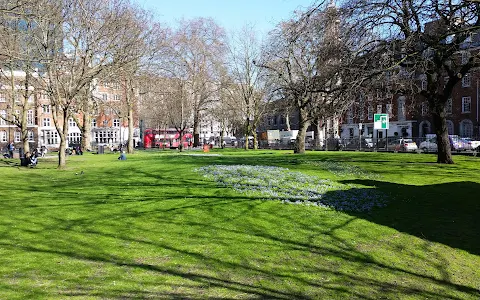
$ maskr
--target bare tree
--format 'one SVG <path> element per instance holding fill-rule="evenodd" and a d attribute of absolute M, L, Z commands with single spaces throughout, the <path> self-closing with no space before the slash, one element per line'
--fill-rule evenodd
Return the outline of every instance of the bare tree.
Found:
<path fill-rule="evenodd" d="M 378 0 L 373 1 L 361 0 L 346 1 L 344 10 L 349 13 L 349 23 L 355 24 L 358 32 L 370 33 L 375 32 L 371 37 L 371 44 L 375 46 L 377 52 L 391 53 L 391 64 L 383 67 L 385 71 L 396 67 L 400 72 L 404 80 L 408 79 L 411 83 L 402 88 L 405 92 L 415 96 L 420 96 L 428 102 L 434 121 L 438 144 L 438 150 L 437 163 L 453 163 L 446 122 L 445 106 L 452 93 L 454 86 L 474 68 L 479 66 L 479 52 L 470 52 L 468 48 L 473 35 L 477 33 L 480 23 L 479 13 L 480 5 L 479 1 L 436 1 L 402 0 L 398 1 Z M 409 74 L 420 75 L 427 81 L 426 89 L 420 91 L 410 88 L 420 81 L 418 76 L 405 76 Z M 462 51 L 466 55 L 462 61 Z"/>
<path fill-rule="evenodd" d="M 44 76 L 39 77 L 42 81 L 43 88 L 48 94 L 50 98 L 54 123 L 60 139 L 59 160 L 59 168 L 64 168 L 66 164 L 65 150 L 67 145 L 68 124 L 66 120 L 79 106 L 78 100 L 80 95 L 92 82 L 96 78 L 110 74 L 138 60 L 139 53 L 137 45 L 143 43 L 143 35 L 138 33 L 139 25 L 136 12 L 132 10 L 129 2 L 121 0 L 96 1 L 92 0 L 65 0 L 60 2 L 44 0 L 38 8 L 38 14 L 32 17 L 35 24 L 36 40 L 44 70 Z"/>
<path fill-rule="evenodd" d="M 220 86 L 220 78 L 219 73 L 223 64 L 225 49 L 225 35 L 224 30 L 211 19 L 200 18 L 181 22 L 178 29 L 175 31 L 170 40 L 170 47 L 168 65 L 163 67 L 171 74 L 175 74 L 179 69 L 186 71 L 180 77 L 176 74 L 172 76 L 180 78 L 184 81 L 186 91 L 191 94 L 192 102 L 191 100 L 193 118 L 194 146 L 199 146 L 199 132 L 202 113 L 211 106 L 211 103 L 218 100 L 218 93 Z"/>

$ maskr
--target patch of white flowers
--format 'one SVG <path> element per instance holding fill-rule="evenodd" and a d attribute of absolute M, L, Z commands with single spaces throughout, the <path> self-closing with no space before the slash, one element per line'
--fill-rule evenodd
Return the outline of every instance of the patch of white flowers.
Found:
<path fill-rule="evenodd" d="M 347 176 L 351 176 L 368 179 L 376 179 L 381 176 L 375 173 L 369 172 L 359 167 L 345 163 L 341 162 L 331 161 L 304 161 L 305 164 L 316 166 L 328 171 L 338 176 L 346 177 Z"/>
<path fill-rule="evenodd" d="M 303 204 L 330 208 L 342 211 L 368 211 L 375 207 L 382 207 L 386 205 L 386 196 L 382 193 L 373 188 L 368 188 L 361 186 L 340 183 L 293 171 L 285 168 L 270 166 L 232 165 L 209 165 L 194 170 L 201 173 L 206 177 L 218 183 L 223 186 L 232 188 L 238 192 L 260 197 L 270 200 L 279 200 L 285 203 Z"/>

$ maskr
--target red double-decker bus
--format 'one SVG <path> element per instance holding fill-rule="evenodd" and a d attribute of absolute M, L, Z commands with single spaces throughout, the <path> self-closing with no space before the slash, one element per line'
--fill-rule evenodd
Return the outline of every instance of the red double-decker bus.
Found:
<path fill-rule="evenodd" d="M 149 128 L 144 131 L 144 148 L 168 148 L 175 149 L 179 147 L 180 143 L 180 135 L 175 128 L 157 129 L 153 129 Z M 182 140 L 183 140 L 183 147 L 186 148 L 191 147 L 193 142 L 193 137 L 192 133 L 188 132 L 184 132 Z"/>

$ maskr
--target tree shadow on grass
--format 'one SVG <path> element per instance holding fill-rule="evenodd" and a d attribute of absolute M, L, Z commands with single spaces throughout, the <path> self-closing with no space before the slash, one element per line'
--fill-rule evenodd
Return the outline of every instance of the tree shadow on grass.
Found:
<path fill-rule="evenodd" d="M 359 213 L 349 212 L 349 214 L 366 219 L 372 222 L 390 227 L 417 237 L 444 244 L 454 248 L 462 249 L 476 255 L 480 255 L 480 225 L 478 221 L 480 217 L 480 184 L 473 182 L 455 182 L 432 185 L 420 186 L 397 184 L 386 182 L 370 180 L 346 180 L 341 183 L 350 184 L 358 184 L 375 187 L 388 195 L 392 195 L 386 208 L 376 209 L 369 213 Z"/>

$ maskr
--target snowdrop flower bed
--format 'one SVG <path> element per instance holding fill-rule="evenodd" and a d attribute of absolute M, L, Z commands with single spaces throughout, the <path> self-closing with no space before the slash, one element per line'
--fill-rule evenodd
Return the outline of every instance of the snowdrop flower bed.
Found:
<path fill-rule="evenodd" d="M 269 200 L 279 200 L 286 203 L 300 204 L 318 206 L 343 211 L 357 211 L 361 212 L 368 211 L 375 207 L 382 207 L 386 205 L 386 196 L 382 193 L 374 189 L 362 187 L 354 185 L 347 185 L 305 174 L 284 168 L 271 166 L 231 165 L 212 165 L 195 169 L 195 171 L 203 174 L 203 176 L 220 184 L 221 186 L 230 187 L 238 192 L 250 195 L 262 197 Z"/>
<path fill-rule="evenodd" d="M 378 174 L 369 172 L 358 167 L 345 163 L 341 162 L 329 161 L 305 161 L 304 163 L 316 166 L 328 171 L 338 176 L 343 176 L 341 177 L 349 176 L 353 176 L 361 178 L 374 179 L 381 177 Z"/>

